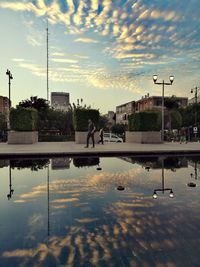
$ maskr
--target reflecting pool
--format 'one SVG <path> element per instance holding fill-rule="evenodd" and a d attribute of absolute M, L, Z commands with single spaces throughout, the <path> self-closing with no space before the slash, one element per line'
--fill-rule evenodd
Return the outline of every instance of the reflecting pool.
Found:
<path fill-rule="evenodd" d="M 155 157 L 86 158 L 64 158 L 17 160 L 0 160 L 0 267 L 19 267 L 82 266 L 147 267 L 196 267 L 200 265 L 200 157 Z"/>

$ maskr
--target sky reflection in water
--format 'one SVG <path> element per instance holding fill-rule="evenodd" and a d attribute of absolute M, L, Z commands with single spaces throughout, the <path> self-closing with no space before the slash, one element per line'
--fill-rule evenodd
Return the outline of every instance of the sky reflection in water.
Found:
<path fill-rule="evenodd" d="M 181 267 L 198 266 L 200 258 L 200 236 L 199 232 L 200 218 L 199 190 L 200 180 L 200 158 L 124 158 L 78 158 L 74 159 L 64 158 L 57 158 L 49 160 L 23 160 L 0 161 L 0 175 L 1 179 L 0 196 L 1 217 L 0 230 L 0 266 L 95 266 Z M 154 189 L 173 188 L 174 198 L 169 198 L 169 191 L 157 191 L 158 199 L 152 199 Z M 196 188 L 191 188 L 186 185 L 190 182 L 196 183 Z M 125 187 L 124 191 L 116 190 L 119 185 Z M 103 170 L 96 170 L 99 166 Z"/>

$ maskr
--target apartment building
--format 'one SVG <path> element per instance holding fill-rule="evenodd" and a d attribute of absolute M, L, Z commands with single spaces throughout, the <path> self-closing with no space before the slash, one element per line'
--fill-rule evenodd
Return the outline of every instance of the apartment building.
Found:
<path fill-rule="evenodd" d="M 155 109 L 161 110 L 162 106 L 162 96 L 149 96 L 149 94 L 148 94 L 144 96 L 139 100 L 137 101 L 132 101 L 121 105 L 116 107 L 116 123 L 120 123 L 127 124 L 128 122 L 128 115 L 132 114 L 132 113 Z M 185 107 L 188 105 L 188 98 L 186 97 L 176 97 L 180 105 L 180 106 Z M 164 100 L 171 98 L 172 97 L 164 97 Z"/>

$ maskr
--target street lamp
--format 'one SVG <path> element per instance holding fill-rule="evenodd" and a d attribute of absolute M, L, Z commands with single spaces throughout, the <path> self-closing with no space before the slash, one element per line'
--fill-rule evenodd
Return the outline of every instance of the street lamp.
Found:
<path fill-rule="evenodd" d="M 164 80 L 161 82 L 157 82 L 158 77 L 157 75 L 153 75 L 153 78 L 154 84 L 161 85 L 162 85 L 162 128 L 161 133 L 162 143 L 164 140 L 164 85 L 172 85 L 173 81 L 174 81 L 174 77 L 173 75 L 169 76 L 169 78 L 170 82 L 164 82 Z"/>
<path fill-rule="evenodd" d="M 155 200 L 156 198 L 157 200 L 158 196 L 157 192 L 162 192 L 164 194 L 165 191 L 169 191 L 169 197 L 172 198 L 174 197 L 174 194 L 172 188 L 165 188 L 164 183 L 164 161 L 162 158 L 162 187 L 157 189 L 154 189 L 154 192 L 152 196 Z"/>
<path fill-rule="evenodd" d="M 10 93 L 11 85 L 11 81 L 13 78 L 12 74 L 11 74 L 10 70 L 7 69 L 6 74 L 7 76 L 8 74 L 9 82 L 8 81 L 9 89 L 9 109 L 10 111 L 11 103 L 11 99 L 10 101 L 11 98 Z"/>

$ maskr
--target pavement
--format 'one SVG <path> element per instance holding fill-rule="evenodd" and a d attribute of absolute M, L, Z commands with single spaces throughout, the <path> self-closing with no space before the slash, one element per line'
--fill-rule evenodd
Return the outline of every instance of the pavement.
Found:
<path fill-rule="evenodd" d="M 200 142 L 190 142 L 186 144 L 185 143 L 179 144 L 181 143 L 174 142 L 159 144 L 149 144 L 127 143 L 105 143 L 104 145 L 98 144 L 93 148 L 84 148 L 84 144 L 75 144 L 75 142 L 40 142 L 35 144 L 14 145 L 5 143 L 0 143 L 0 158 L 16 158 L 21 157 L 25 158 L 30 157 L 41 157 L 76 156 L 86 156 L 91 155 L 99 156 L 132 155 L 130 156 L 161 155 L 163 154 L 168 155 L 200 155 Z"/>

